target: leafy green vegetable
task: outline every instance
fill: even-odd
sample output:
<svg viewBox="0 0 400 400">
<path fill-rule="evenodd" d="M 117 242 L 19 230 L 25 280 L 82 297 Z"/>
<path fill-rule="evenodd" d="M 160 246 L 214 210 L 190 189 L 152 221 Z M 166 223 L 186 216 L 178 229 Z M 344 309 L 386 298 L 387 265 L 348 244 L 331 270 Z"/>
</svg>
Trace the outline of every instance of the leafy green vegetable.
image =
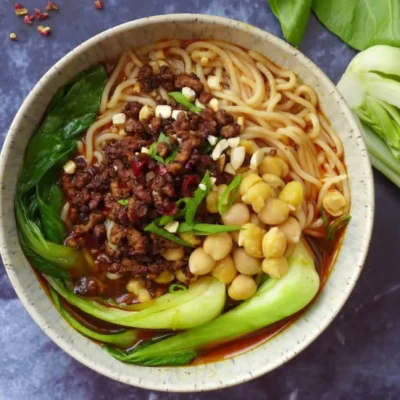
<svg viewBox="0 0 400 400">
<path fill-rule="evenodd" d="M 118 203 L 123 206 L 127 206 L 129 202 L 129 199 L 121 199 L 117 201 L 119 202 Z"/>
<path fill-rule="evenodd" d="M 271 8 L 274 14 L 279 20 L 286 40 L 295 46 L 299 46 L 305 31 L 311 10 L 311 4 L 312 0 L 268 0 Z"/>
<path fill-rule="evenodd" d="M 76 148 L 76 142 L 81 133 L 90 127 L 96 118 L 100 103 L 101 93 L 107 79 L 107 74 L 103 66 L 97 66 L 80 75 L 72 82 L 61 89 L 52 102 L 39 128 L 29 141 L 24 160 L 24 165 L 19 179 L 18 188 L 19 195 L 25 193 L 35 186 L 47 171 L 62 160 L 68 157 Z"/>
<path fill-rule="evenodd" d="M 219 225 L 213 224 L 199 223 L 195 222 L 191 224 L 182 221 L 179 225 L 177 232 L 180 233 L 191 233 L 197 235 L 210 235 L 219 233 L 236 231 L 241 229 L 241 227 L 230 225 Z"/>
<path fill-rule="evenodd" d="M 200 351 L 210 344 L 215 343 L 223 343 L 242 336 L 294 314 L 306 306 L 314 297 L 317 293 L 319 288 L 319 277 L 315 269 L 312 255 L 306 246 L 300 242 L 296 246 L 292 255 L 289 260 L 289 272 L 280 279 L 269 279 L 261 286 L 253 297 L 208 323 L 186 331 L 147 346 L 139 346 L 132 352 L 126 352 L 110 353 L 115 357 L 122 361 L 135 364 L 152 366 L 163 365 L 185 365 L 198 355 Z"/>
<path fill-rule="evenodd" d="M 226 213 L 232 206 L 234 203 L 239 192 L 240 186 L 242 180 L 242 176 L 238 175 L 236 176 L 235 176 L 221 196 L 217 206 L 218 210 L 218 212 L 222 215 Z"/>
<path fill-rule="evenodd" d="M 396 46 L 400 46 L 400 3 L 396 0 L 336 0 L 332 1 L 322 0 L 313 0 L 312 7 L 318 18 L 329 30 L 338 36 L 345 42 L 356 49 L 363 50 L 369 47 L 380 44 L 384 44 Z"/>
<path fill-rule="evenodd" d="M 100 103 L 100 98 L 107 79 L 107 74 L 103 66 L 98 66 L 78 76 L 74 81 L 60 89 L 49 106 L 42 123 L 30 140 L 28 144 L 21 173 L 18 181 L 15 202 L 15 209 L 19 238 L 26 255 L 38 270 L 46 274 L 58 277 L 68 276 L 66 270 L 72 268 L 85 268 L 86 264 L 84 258 L 79 251 L 61 244 L 64 238 L 64 226 L 60 216 L 62 200 L 62 194 L 57 185 L 56 167 L 62 164 L 76 150 L 76 142 L 80 134 L 94 122 Z"/>
<path fill-rule="evenodd" d="M 225 302 L 225 285 L 214 278 L 210 277 L 203 277 L 189 287 L 188 291 L 180 291 L 173 294 L 167 294 L 153 301 L 138 306 L 139 311 L 129 311 L 121 309 L 107 307 L 95 301 L 79 297 L 67 288 L 63 281 L 48 276 L 47 279 L 52 288 L 70 304 L 87 313 L 101 320 L 123 326 L 150 329 L 186 329 L 203 324 L 213 319 L 222 312 Z"/>
<path fill-rule="evenodd" d="M 153 221 L 153 222 L 147 225 L 144 229 L 144 231 L 149 232 L 151 232 L 172 242 L 186 247 L 193 247 L 192 245 L 184 240 L 181 239 L 172 233 L 168 232 L 168 231 L 156 225 L 156 221 Z"/>
<path fill-rule="evenodd" d="M 173 98 L 176 102 L 186 107 L 190 112 L 197 113 L 197 114 L 203 112 L 202 108 L 200 108 L 196 106 L 191 102 L 180 92 L 169 92 L 168 95 Z"/>
<path fill-rule="evenodd" d="M 192 224 L 198 208 L 201 203 L 211 190 L 211 186 L 210 173 L 208 169 L 203 178 L 195 192 L 191 201 L 188 205 L 185 216 L 185 220 L 188 224 Z"/>
<path fill-rule="evenodd" d="M 83 325 L 77 320 L 66 310 L 62 306 L 59 298 L 56 292 L 50 287 L 50 293 L 52 297 L 54 303 L 57 309 L 66 321 L 75 329 L 82 334 L 90 338 L 100 342 L 105 343 L 111 344 L 118 347 L 125 348 L 129 348 L 138 341 L 138 336 L 136 331 L 131 329 L 120 333 L 112 334 L 101 334 L 90 329 Z"/>
<path fill-rule="evenodd" d="M 400 176 L 400 94 L 400 49 L 382 45 L 372 47 L 360 53 L 354 57 L 338 84 L 338 88 L 348 103 L 363 123 L 364 127 L 364 136 L 371 159 L 373 165 L 399 186 Z"/>
<path fill-rule="evenodd" d="M 165 158 L 165 159 L 158 155 L 157 152 L 157 145 L 164 142 L 169 144 L 168 136 L 167 136 L 163 133 L 162 132 L 159 136 L 158 140 L 151 145 L 149 149 L 149 156 L 160 163 L 166 165 L 170 162 L 174 160 L 179 151 L 179 149 L 178 148 L 173 150 L 170 155 Z"/>
</svg>

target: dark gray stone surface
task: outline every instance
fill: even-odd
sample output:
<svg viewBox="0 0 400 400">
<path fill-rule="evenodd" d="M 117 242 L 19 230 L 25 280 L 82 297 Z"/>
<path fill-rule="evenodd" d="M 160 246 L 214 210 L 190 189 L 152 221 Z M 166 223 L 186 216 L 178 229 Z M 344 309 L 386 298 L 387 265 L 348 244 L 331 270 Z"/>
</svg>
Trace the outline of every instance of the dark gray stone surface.
<svg viewBox="0 0 400 400">
<path fill-rule="evenodd" d="M 319 338 L 302 353 L 284 366 L 263 377 L 230 389 L 202 394 L 166 394 L 147 391 L 126 386 L 108 379 L 82 366 L 52 343 L 31 319 L 16 296 L 2 267 L 0 271 L 0 400 L 18 399 L 47 400 L 66 399 L 87 400 L 92 399 L 201 400 L 206 399 L 299 400 L 398 399 L 400 395 L 400 360 L 399 319 L 400 283 L 399 253 L 400 191 L 379 174 L 375 172 L 376 202 L 376 217 L 371 249 L 361 277 L 352 295 L 337 318 Z M 1 51 L 0 84 L 0 123 L 1 143 L 19 106 L 37 81 L 55 62 L 76 46 L 99 32 L 124 22 L 146 16 L 169 13 L 194 12 L 226 16 L 252 24 L 281 36 L 280 27 L 264 0 L 177 0 L 173 3 L 160 0 L 135 1 L 131 0 L 104 0 L 105 9 L 100 12 L 93 9 L 93 0 L 59 0 L 60 10 L 47 21 L 54 31 L 49 39 L 40 37 L 34 28 L 28 26 L 14 16 L 13 1 L 2 0 L 0 11 L 0 45 Z M 323 69 L 332 80 L 336 83 L 355 53 L 320 25 L 316 19 L 312 17 L 301 50 Z M 46 0 L 24 0 L 23 4 L 29 8 L 44 7 Z M 11 42 L 8 37 L 10 32 L 16 32 L 21 39 L 17 42 Z"/>
</svg>

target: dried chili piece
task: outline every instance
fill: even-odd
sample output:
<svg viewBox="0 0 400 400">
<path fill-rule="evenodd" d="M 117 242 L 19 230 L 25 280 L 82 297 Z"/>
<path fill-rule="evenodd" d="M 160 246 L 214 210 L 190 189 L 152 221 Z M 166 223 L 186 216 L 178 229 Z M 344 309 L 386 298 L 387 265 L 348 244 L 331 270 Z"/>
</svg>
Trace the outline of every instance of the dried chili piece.
<svg viewBox="0 0 400 400">
<path fill-rule="evenodd" d="M 29 25 L 32 25 L 32 21 L 35 19 L 35 15 L 31 14 L 33 15 L 29 15 L 29 14 L 24 17 L 24 22 Z"/>
<path fill-rule="evenodd" d="M 18 40 L 18 38 L 16 34 L 14 33 L 10 33 L 9 37 L 10 37 L 11 40 L 16 41 Z"/>
<path fill-rule="evenodd" d="M 94 2 L 95 8 L 101 10 L 99 9 L 103 9 L 104 6 L 102 1 L 100 0 L 95 0 Z"/>
<path fill-rule="evenodd" d="M 46 13 L 47 12 L 54 10 L 58 10 L 59 8 L 57 4 L 53 1 L 48 1 L 47 5 L 45 9 Z"/>
<path fill-rule="evenodd" d="M 39 25 L 37 28 L 37 29 L 42 36 L 49 36 L 50 32 L 51 32 L 51 28 L 50 27 L 46 27 L 42 25 Z"/>
<path fill-rule="evenodd" d="M 36 16 L 38 20 L 44 20 L 48 18 L 49 16 L 49 14 L 47 13 L 43 13 L 38 9 L 36 7 L 34 11 Z"/>
<path fill-rule="evenodd" d="M 137 177 L 143 175 L 143 171 L 144 167 L 148 164 L 148 159 L 141 159 L 143 160 L 133 161 L 132 163 L 132 167 L 134 175 L 135 176 Z"/>
<path fill-rule="evenodd" d="M 28 10 L 19 3 L 15 3 L 14 6 L 16 15 L 18 16 L 22 16 L 27 14 Z"/>
</svg>

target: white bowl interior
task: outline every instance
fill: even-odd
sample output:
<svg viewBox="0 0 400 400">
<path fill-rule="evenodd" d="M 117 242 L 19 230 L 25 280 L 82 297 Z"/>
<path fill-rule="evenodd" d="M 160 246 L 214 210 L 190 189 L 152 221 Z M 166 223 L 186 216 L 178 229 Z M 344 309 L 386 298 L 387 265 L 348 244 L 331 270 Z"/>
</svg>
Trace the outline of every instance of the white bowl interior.
<svg viewBox="0 0 400 400">
<path fill-rule="evenodd" d="M 349 295 L 358 277 L 367 252 L 372 229 L 374 201 L 372 175 L 366 150 L 359 128 L 346 104 L 329 79 L 309 60 L 294 48 L 268 33 L 240 22 L 217 17 L 186 14 L 146 18 L 119 26 L 94 37 L 71 52 L 55 65 L 39 82 L 24 102 L 11 127 L 2 152 L 0 170 L 2 180 L 0 240 L 3 260 L 12 283 L 22 302 L 38 325 L 63 349 L 83 364 L 109 377 L 125 383 L 149 389 L 173 391 L 198 391 L 224 387 L 246 381 L 274 369 L 297 354 L 316 338 L 334 318 Z M 133 47 L 151 43 L 164 38 L 218 38 L 261 52 L 277 64 L 295 71 L 299 77 L 317 91 L 323 110 L 345 145 L 345 159 L 350 177 L 352 197 L 351 219 L 334 269 L 323 291 L 311 307 L 290 327 L 261 346 L 229 360 L 199 366 L 172 368 L 150 368 L 124 364 L 112 358 L 96 344 L 77 333 L 60 316 L 42 289 L 18 242 L 13 204 L 17 175 L 22 165 L 23 155 L 29 138 L 40 121 L 47 106 L 57 89 L 81 71 L 105 60 L 116 57 L 123 51 Z"/>
</svg>

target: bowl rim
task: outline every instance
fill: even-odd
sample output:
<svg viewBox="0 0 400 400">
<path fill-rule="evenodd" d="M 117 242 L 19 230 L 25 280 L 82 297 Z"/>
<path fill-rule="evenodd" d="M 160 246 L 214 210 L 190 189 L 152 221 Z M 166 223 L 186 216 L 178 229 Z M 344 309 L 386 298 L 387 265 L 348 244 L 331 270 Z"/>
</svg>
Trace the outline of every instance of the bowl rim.
<svg viewBox="0 0 400 400">
<path fill-rule="evenodd" d="M 338 98 L 348 121 L 352 124 L 352 129 L 360 135 L 362 144 L 359 152 L 366 152 L 365 144 L 361 136 L 361 128 L 347 104 L 333 83 L 319 67 L 300 51 L 281 39 L 270 33 L 254 26 L 232 19 L 218 16 L 190 13 L 179 13 L 147 17 L 127 22 L 108 29 L 90 38 L 67 53 L 43 75 L 25 99 L 15 116 L 5 139 L 0 158 L 0 176 L 4 176 L 9 150 L 14 132 L 25 112 L 48 79 L 62 69 L 69 59 L 83 53 L 94 44 L 105 39 L 109 36 L 118 34 L 136 27 L 160 23 L 164 21 L 191 22 L 197 20 L 206 23 L 212 23 L 230 29 L 234 23 L 235 29 L 250 31 L 252 35 L 258 36 L 262 35 L 266 40 L 279 47 L 289 55 L 300 59 L 302 63 L 311 67 L 313 75 L 318 76 L 330 90 L 333 96 Z M 352 280 L 341 294 L 341 300 L 333 310 L 329 309 L 329 315 L 319 327 L 317 332 L 308 335 L 306 339 L 294 346 L 290 353 L 259 370 L 238 376 L 231 376 L 227 382 L 209 384 L 204 382 L 200 385 L 186 384 L 173 388 L 174 392 L 206 391 L 228 387 L 251 380 L 277 368 L 287 362 L 313 342 L 327 327 L 331 323 L 342 308 L 352 291 L 361 271 L 366 259 L 371 239 L 374 216 L 374 190 L 372 170 L 370 164 L 366 171 L 367 178 L 366 186 L 369 197 L 366 201 L 370 204 L 368 211 L 362 246 L 359 247 L 357 260 L 360 268 L 354 270 Z M 0 248 L 6 270 L 13 287 L 24 306 L 32 318 L 47 335 L 54 342 L 68 354 L 82 364 L 99 373 L 117 381 L 146 389 L 168 391 L 167 387 L 161 385 L 157 380 L 139 381 L 133 382 L 118 374 L 113 374 L 102 365 L 98 365 L 88 356 L 68 346 L 64 338 L 59 336 L 55 328 L 46 325 L 41 314 L 34 305 L 30 303 L 22 288 L 12 267 L 13 254 L 9 254 L 5 241 L 6 234 L 3 219 L 0 220 Z M 3 194 L 3 184 L 0 193 L 0 213 L 2 212 Z"/>
</svg>

